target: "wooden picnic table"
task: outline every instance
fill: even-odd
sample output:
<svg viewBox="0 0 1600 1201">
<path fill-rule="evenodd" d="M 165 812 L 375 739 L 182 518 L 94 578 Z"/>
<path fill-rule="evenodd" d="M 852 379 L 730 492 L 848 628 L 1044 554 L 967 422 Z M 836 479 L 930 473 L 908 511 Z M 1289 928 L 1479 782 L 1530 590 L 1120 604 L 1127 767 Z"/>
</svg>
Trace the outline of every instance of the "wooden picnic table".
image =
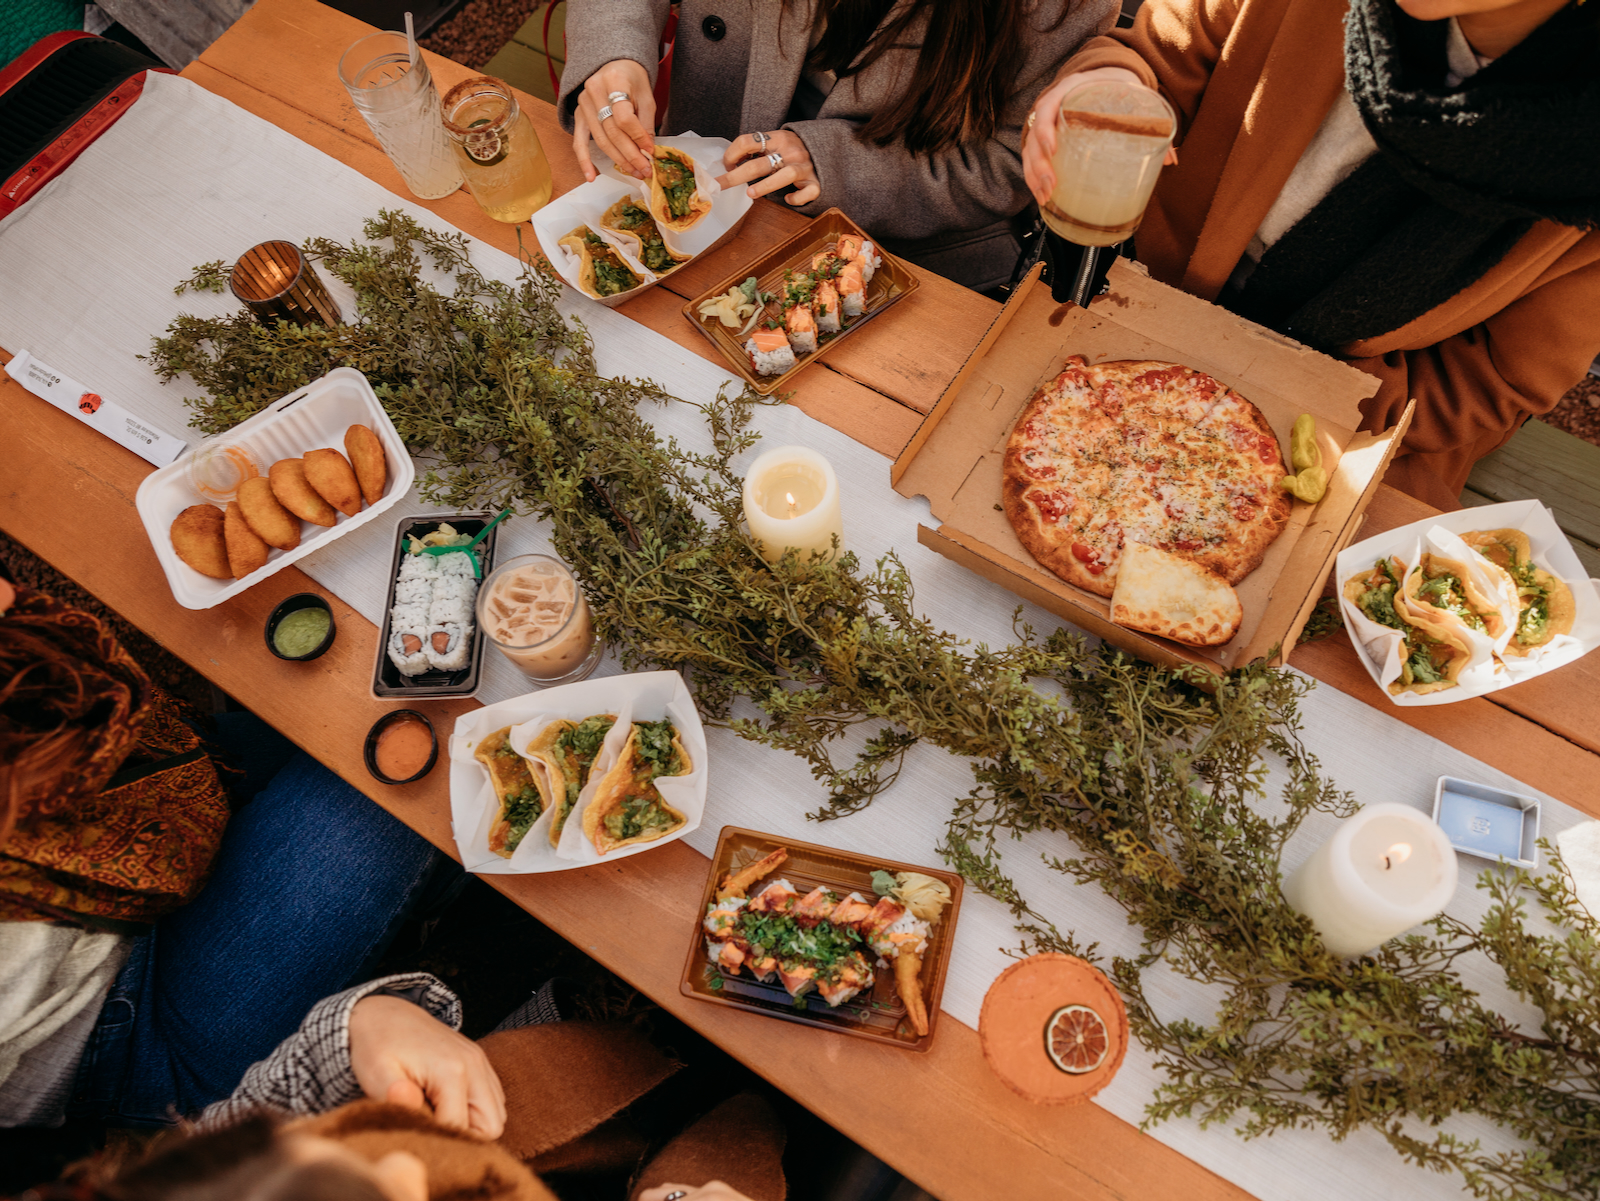
<svg viewBox="0 0 1600 1201">
<path fill-rule="evenodd" d="M 488 877 L 494 886 L 680 1019 L 944 1201 L 994 1198 L 1246 1198 L 1244 1191 L 1091 1103 L 1066 1109 L 1031 1106 L 1010 1093 L 985 1067 L 974 1031 L 946 1015 L 932 1051 L 921 1055 L 696 1002 L 678 993 L 686 940 L 705 878 L 707 858 L 680 842 L 619 863 L 551 875 Z M 9 449 L 0 500 L 0 528 L 60 569 L 436 845 L 452 853 L 446 772 L 399 789 L 376 784 L 361 763 L 363 735 L 388 705 L 370 696 L 368 679 L 376 630 L 361 615 L 329 596 L 343 636 L 313 664 L 282 663 L 263 652 L 259 632 L 275 603 L 298 591 L 327 592 L 291 567 L 217 608 L 193 613 L 175 603 L 134 508 L 134 491 L 151 466 L 0 376 L 0 440 Z M 1379 697 L 1343 636 L 1300 646 L 1293 664 L 1404 722 L 1600 817 L 1600 655 L 1487 698 L 1434 708 L 1396 710 Z M 261 0 L 182 74 L 411 199 L 353 107 L 334 73 L 339 54 L 370 27 L 310 0 Z M 794 403 L 884 455 L 884 487 L 890 463 L 999 310 L 993 301 L 925 272 L 920 292 L 881 318 L 872 337 L 841 345 L 824 363 L 799 375 Z M 628 304 L 620 311 L 708 359 L 711 347 L 680 316 L 682 302 L 792 233 L 806 218 L 763 200 L 731 242 Z M 517 230 L 486 218 L 464 190 L 426 207 L 477 238 L 515 254 Z M 569 144 L 549 103 L 522 96 L 551 161 L 558 193 L 582 181 Z M 1425 517 L 1429 507 L 1385 487 L 1368 510 L 1367 533 Z M 461 65 L 429 55 L 441 91 L 471 73 Z M 476 701 L 431 704 L 441 729 Z"/>
</svg>

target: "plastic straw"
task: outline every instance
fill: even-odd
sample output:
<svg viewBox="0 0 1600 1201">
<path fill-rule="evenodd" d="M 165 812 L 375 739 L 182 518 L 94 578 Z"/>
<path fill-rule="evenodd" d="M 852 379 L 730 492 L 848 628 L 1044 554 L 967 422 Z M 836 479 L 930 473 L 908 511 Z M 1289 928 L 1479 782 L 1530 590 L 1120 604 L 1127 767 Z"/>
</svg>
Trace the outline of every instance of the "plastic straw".
<svg viewBox="0 0 1600 1201">
<path fill-rule="evenodd" d="M 420 61 L 420 50 L 415 36 L 413 14 L 408 10 L 405 14 L 405 26 L 410 62 L 413 67 Z"/>
</svg>

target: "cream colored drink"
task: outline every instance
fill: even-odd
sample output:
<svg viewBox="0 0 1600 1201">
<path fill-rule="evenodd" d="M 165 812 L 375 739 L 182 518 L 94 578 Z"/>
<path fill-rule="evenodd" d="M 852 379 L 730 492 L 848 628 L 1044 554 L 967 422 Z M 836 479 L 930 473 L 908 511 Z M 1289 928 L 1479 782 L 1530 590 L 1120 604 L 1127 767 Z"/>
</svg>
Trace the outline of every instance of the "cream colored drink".
<svg viewBox="0 0 1600 1201">
<path fill-rule="evenodd" d="M 1063 238 L 1083 246 L 1106 246 L 1125 241 L 1138 227 L 1174 133 L 1175 121 L 1165 101 L 1153 91 L 1120 83 L 1094 83 L 1072 91 L 1064 98 L 1056 129 L 1057 145 L 1052 161 L 1057 181 L 1050 200 L 1040 207 L 1044 222 Z"/>
<path fill-rule="evenodd" d="M 573 577 L 557 559 L 542 555 L 522 555 L 501 565 L 482 586 L 477 603 L 479 628 L 513 664 L 530 677 L 544 681 L 563 680 L 592 669 L 598 658 L 588 606 Z"/>
</svg>

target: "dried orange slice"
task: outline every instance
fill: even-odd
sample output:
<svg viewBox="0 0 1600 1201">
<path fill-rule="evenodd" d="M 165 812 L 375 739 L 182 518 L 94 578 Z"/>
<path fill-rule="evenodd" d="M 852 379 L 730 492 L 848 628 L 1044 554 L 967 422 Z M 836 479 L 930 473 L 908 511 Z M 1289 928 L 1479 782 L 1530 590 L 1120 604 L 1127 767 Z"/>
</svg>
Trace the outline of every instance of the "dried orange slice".
<svg viewBox="0 0 1600 1201">
<path fill-rule="evenodd" d="M 1091 1072 L 1104 1062 L 1110 1049 L 1110 1039 L 1105 1023 L 1093 1009 L 1083 1005 L 1068 1005 L 1056 1010 L 1046 1024 L 1044 1033 L 1046 1050 L 1054 1065 L 1064 1072 L 1075 1075 Z"/>
</svg>

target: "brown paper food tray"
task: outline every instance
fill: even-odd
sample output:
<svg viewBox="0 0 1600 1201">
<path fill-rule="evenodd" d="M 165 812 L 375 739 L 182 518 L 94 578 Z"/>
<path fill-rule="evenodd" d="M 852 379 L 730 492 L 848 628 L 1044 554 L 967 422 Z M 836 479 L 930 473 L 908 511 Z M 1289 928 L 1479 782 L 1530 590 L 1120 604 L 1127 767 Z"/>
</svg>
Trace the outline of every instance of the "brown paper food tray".
<svg viewBox="0 0 1600 1201">
<path fill-rule="evenodd" d="M 896 862 L 787 839 L 742 828 L 724 827 L 712 859 L 706 887 L 694 919 L 693 933 L 680 991 L 687 996 L 922 1052 L 931 1046 L 939 1019 L 941 999 L 962 898 L 963 878 L 944 870 Z M 872 871 L 916 871 L 947 883 L 952 901 L 931 932 L 920 975 L 930 1032 L 918 1037 L 905 1020 L 906 1010 L 895 991 L 893 969 L 876 969 L 874 988 L 833 1010 L 816 994 L 807 995 L 805 1008 L 797 1008 L 779 982 L 764 984 L 745 973 L 733 977 L 707 963 L 701 924 L 720 880 L 732 869 L 736 858 L 741 867 L 783 846 L 790 852 L 787 860 L 769 879 L 786 878 L 803 894 L 822 884 L 840 893 L 857 892 L 873 898 Z M 719 988 L 711 988 L 712 980 L 721 980 Z"/>
<path fill-rule="evenodd" d="M 1218 674 L 1258 659 L 1286 662 L 1339 551 L 1351 541 L 1411 418 L 1409 405 L 1399 424 L 1377 436 L 1359 431 L 1359 403 L 1377 389 L 1377 379 L 1153 279 L 1140 266 L 1118 259 L 1110 274 L 1110 291 L 1086 308 L 1055 302 L 1035 271 L 1024 280 L 892 466 L 891 483 L 903 496 L 926 495 L 940 528 L 919 527 L 919 541 L 1085 630 L 1145 659 L 1171 666 L 1191 663 Z M 1193 648 L 1112 624 L 1109 600 L 1074 587 L 1042 568 L 1022 546 L 999 504 L 1002 456 L 1017 415 L 1039 386 L 1073 353 L 1092 363 L 1127 359 L 1178 362 L 1208 373 L 1256 404 L 1268 418 L 1285 452 L 1298 414 L 1313 413 L 1330 482 L 1325 498 L 1314 506 L 1296 502 L 1288 527 L 1269 549 L 1262 565 L 1236 587 L 1245 615 L 1238 636 L 1222 648 Z"/>
<path fill-rule="evenodd" d="M 682 313 L 719 350 L 731 367 L 761 395 L 768 395 L 789 384 L 793 376 L 815 362 L 893 304 L 914 292 L 921 284 L 913 270 L 884 250 L 837 207 L 820 214 L 810 224 L 764 255 L 685 304 Z M 700 318 L 698 305 L 722 295 L 754 274 L 762 291 L 781 296 L 784 270 L 808 270 L 813 255 L 846 233 L 871 241 L 883 262 L 865 288 L 866 313 L 846 323 L 838 334 L 820 336 L 818 350 L 798 358 L 796 367 L 778 376 L 757 375 L 742 345 L 749 335 L 741 338 L 715 318 Z"/>
</svg>

